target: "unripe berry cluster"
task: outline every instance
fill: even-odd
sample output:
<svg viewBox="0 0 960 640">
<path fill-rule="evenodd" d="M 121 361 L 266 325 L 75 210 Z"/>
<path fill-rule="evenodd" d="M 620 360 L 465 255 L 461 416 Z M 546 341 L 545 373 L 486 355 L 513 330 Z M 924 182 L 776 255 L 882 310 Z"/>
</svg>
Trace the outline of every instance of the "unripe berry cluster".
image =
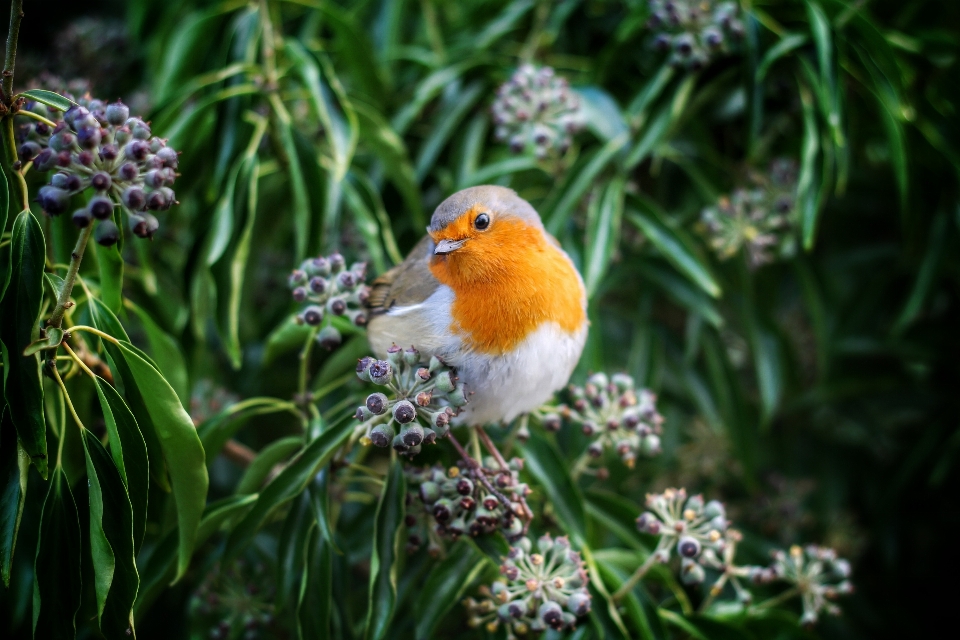
<svg viewBox="0 0 960 640">
<path fill-rule="evenodd" d="M 661 51 L 670 52 L 669 62 L 675 66 L 682 66 L 696 70 L 704 68 L 716 54 L 727 50 L 730 40 L 740 40 L 745 33 L 743 24 L 738 18 L 738 8 L 736 2 L 717 2 L 713 0 L 649 0 L 650 14 L 647 27 L 657 32 L 653 45 Z"/>
<path fill-rule="evenodd" d="M 421 353 L 414 347 L 405 350 L 393 344 L 387 351 L 387 360 L 382 360 L 366 357 L 359 360 L 356 371 L 359 379 L 384 387 L 388 393 L 376 392 L 369 395 L 364 404 L 357 409 L 356 418 L 361 421 L 364 432 L 361 442 L 382 447 L 391 446 L 400 453 L 411 456 L 420 452 L 423 444 L 431 444 L 448 433 L 451 419 L 468 400 L 463 383 L 459 383 L 455 372 L 434 355 L 425 366 L 421 361 Z"/>
<path fill-rule="evenodd" d="M 213 640 L 226 640 L 230 638 L 242 638 L 246 640 L 276 637 L 273 600 L 275 596 L 270 574 L 262 564 L 250 564 L 241 559 L 221 570 L 218 565 L 208 574 L 190 600 L 190 608 L 200 624 L 204 626 L 205 635 Z"/>
<path fill-rule="evenodd" d="M 73 212 L 72 221 L 81 229 L 96 222 L 95 239 L 106 247 L 114 244 L 121 238 L 115 215 L 117 207 L 125 213 L 127 223 L 133 233 L 142 238 L 152 238 L 160 224 L 151 212 L 169 209 L 177 201 L 172 187 L 177 176 L 178 152 L 167 146 L 166 141 L 152 135 L 149 125 L 139 118 L 130 116 L 129 108 L 120 102 L 107 104 L 99 100 L 85 98 L 64 113 L 38 102 L 29 102 L 23 107 L 53 123 L 21 118 L 18 130 L 19 158 L 22 163 L 32 162 L 34 170 L 52 173 L 49 184 L 39 189 L 38 200 L 46 214 L 57 216 L 69 210 L 72 197 L 88 190 L 93 192 L 85 206 Z"/>
<path fill-rule="evenodd" d="M 507 142 L 514 154 L 532 150 L 536 157 L 542 159 L 554 154 L 563 154 L 571 144 L 571 135 L 582 127 L 579 99 L 570 89 L 566 79 L 556 75 L 551 67 L 536 67 L 530 64 L 521 65 L 510 79 L 499 87 L 492 109 L 496 138 L 502 142 Z"/>
<path fill-rule="evenodd" d="M 714 500 L 705 504 L 701 495 L 695 495 L 688 498 L 685 490 L 668 488 L 662 494 L 648 494 L 646 498 L 647 511 L 637 518 L 636 525 L 641 532 L 661 537 L 654 551 L 655 561 L 663 563 L 668 562 L 674 548 L 681 559 L 681 579 L 688 584 L 702 583 L 705 578 L 705 572 L 699 561 L 707 549 L 714 554 L 723 552 L 727 543 L 724 534 L 728 526 L 725 509 L 721 503 Z"/>
<path fill-rule="evenodd" d="M 797 163 L 786 159 L 777 159 L 771 165 L 767 175 L 753 174 L 749 179 L 755 184 L 750 188 L 738 188 L 729 196 L 724 196 L 713 206 L 704 209 L 701 215 L 701 223 L 709 238 L 710 245 L 722 261 L 729 258 L 741 250 L 745 252 L 750 265 L 754 268 L 773 261 L 776 257 L 787 258 L 795 251 L 795 239 L 792 232 L 795 222 L 797 175 Z"/>
<path fill-rule="evenodd" d="M 767 579 L 779 580 L 788 583 L 800 592 L 803 609 L 801 624 L 808 626 L 815 624 L 822 610 L 835 616 L 840 613 L 839 607 L 830 601 L 853 592 L 853 587 L 850 581 L 851 568 L 848 561 L 839 557 L 833 549 L 812 545 L 802 547 L 795 545 L 786 552 L 779 550 L 773 553 L 774 562 L 768 570 Z"/>
<path fill-rule="evenodd" d="M 851 566 L 831 549 L 811 545 L 804 548 L 795 545 L 787 552 L 779 550 L 773 552 L 773 562 L 769 567 L 736 565 L 736 551 L 743 535 L 729 527 L 723 504 L 715 500 L 705 503 L 699 494 L 688 498 L 685 489 L 670 489 L 660 494 L 647 494 L 647 511 L 638 517 L 636 523 L 641 532 L 660 537 L 651 557 L 652 562 L 668 562 L 673 548 L 681 558 L 680 575 L 685 584 L 701 584 L 707 579 L 707 569 L 714 577 L 709 596 L 711 600 L 722 593 L 727 583 L 731 586 L 737 600 L 744 607 L 754 600 L 746 585 L 762 585 L 784 581 L 801 597 L 803 608 L 801 623 L 807 626 L 814 624 L 821 610 L 836 615 L 840 609 L 829 601 L 854 590 L 849 580 Z"/>
<path fill-rule="evenodd" d="M 508 462 L 508 469 L 502 469 L 493 457 L 486 457 L 479 469 L 470 469 L 463 461 L 448 470 L 440 466 L 421 468 L 410 468 L 406 470 L 408 486 L 411 490 L 408 502 L 411 506 L 419 502 L 423 507 L 423 511 L 408 510 L 407 526 L 411 529 L 407 546 L 408 552 L 417 551 L 426 539 L 430 553 L 440 552 L 442 539 L 454 540 L 465 534 L 475 537 L 501 531 L 508 540 L 516 540 L 524 534 L 524 523 L 518 515 L 525 513 L 526 507 L 522 499 L 530 492 L 527 485 L 519 481 L 518 473 L 522 468 L 522 459 L 515 458 Z M 504 504 L 500 497 L 505 497 L 509 504 Z M 480 480 L 479 473 L 484 477 L 485 482 Z"/>
<path fill-rule="evenodd" d="M 590 376 L 583 387 L 572 385 L 568 388 L 570 403 L 559 407 L 559 413 L 544 415 L 543 425 L 549 430 L 559 430 L 562 418 L 577 425 L 584 434 L 593 438 L 587 450 L 591 458 L 599 459 L 606 450 L 613 450 L 627 466 L 633 468 L 638 454 L 655 455 L 661 451 L 660 436 L 664 419 L 656 410 L 656 394 L 646 389 L 637 389 L 633 378 L 625 374 L 619 373 L 609 377 L 602 372 Z"/>
<path fill-rule="evenodd" d="M 591 597 L 587 589 L 588 579 L 580 553 L 572 549 L 566 537 L 553 538 L 548 534 L 539 538 L 534 547 L 529 538 L 522 538 L 509 552 L 500 568 L 502 579 L 481 588 L 481 600 L 467 598 L 464 602 L 470 615 L 468 625 L 475 627 L 483 624 L 492 633 L 503 623 L 510 639 L 549 629 L 561 630 L 575 627 L 578 617 L 585 615 L 591 610 Z"/>
<path fill-rule="evenodd" d="M 366 263 L 354 263 L 348 270 L 342 254 L 334 253 L 326 257 L 322 256 L 305 260 L 299 267 L 291 272 L 288 281 L 295 302 L 307 304 L 297 316 L 297 322 L 320 328 L 316 338 L 321 346 L 329 350 L 339 346 L 342 341 L 341 332 L 329 322 L 333 316 L 345 316 L 356 326 L 363 327 L 368 321 L 362 306 L 369 293 L 365 283 Z"/>
</svg>

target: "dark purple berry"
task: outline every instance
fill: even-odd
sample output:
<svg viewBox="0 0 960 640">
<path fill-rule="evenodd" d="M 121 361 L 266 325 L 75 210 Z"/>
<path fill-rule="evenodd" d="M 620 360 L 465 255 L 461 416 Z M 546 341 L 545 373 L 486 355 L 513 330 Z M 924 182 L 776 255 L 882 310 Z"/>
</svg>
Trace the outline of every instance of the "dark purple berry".
<svg viewBox="0 0 960 640">
<path fill-rule="evenodd" d="M 124 190 L 121 197 L 124 205 L 131 210 L 138 211 L 143 209 L 146 203 L 146 196 L 141 188 L 131 186 Z"/>
<path fill-rule="evenodd" d="M 119 102 L 108 105 L 105 110 L 105 116 L 108 123 L 115 126 L 123 125 L 129 117 L 129 107 Z"/>
<path fill-rule="evenodd" d="M 32 141 L 27 141 L 20 147 L 19 152 L 20 159 L 24 162 L 30 161 L 37 157 L 41 153 L 41 149 L 40 145 Z"/>
<path fill-rule="evenodd" d="M 115 160 L 118 156 L 119 152 L 116 146 L 112 144 L 106 144 L 101 148 L 100 153 L 100 158 L 105 161 L 111 161 Z"/>
<path fill-rule="evenodd" d="M 124 150 L 127 156 L 139 162 L 141 162 L 145 160 L 149 152 L 149 148 L 146 142 L 142 140 L 134 140 L 125 146 Z"/>
<path fill-rule="evenodd" d="M 178 164 L 178 155 L 176 151 L 169 147 L 161 147 L 156 153 L 157 157 L 162 161 L 164 167 L 175 169 Z"/>
<path fill-rule="evenodd" d="M 38 200 L 43 210 L 47 213 L 54 216 L 64 212 L 69 204 L 70 194 L 64 189 L 48 185 L 40 188 L 38 195 Z"/>
<path fill-rule="evenodd" d="M 99 146 L 102 139 L 101 130 L 99 126 L 91 126 L 87 125 L 80 128 L 77 134 L 77 140 L 80 146 L 86 149 L 93 149 Z"/>
<path fill-rule="evenodd" d="M 34 169 L 43 172 L 47 171 L 53 168 L 56 164 L 57 157 L 51 149 L 47 148 L 41 150 L 34 160 Z"/>
<path fill-rule="evenodd" d="M 108 247 L 112 246 L 118 242 L 119 238 L 119 230 L 115 223 L 111 220 L 102 220 L 98 224 L 94 233 L 95 239 L 100 245 Z"/>
<path fill-rule="evenodd" d="M 85 228 L 91 223 L 92 217 L 88 210 L 84 208 L 85 209 L 79 209 L 74 212 L 72 216 L 72 220 L 75 225 L 80 228 Z"/>
<path fill-rule="evenodd" d="M 99 220 L 104 220 L 112 216 L 114 205 L 112 200 L 104 196 L 95 196 L 90 201 L 88 205 L 91 215 Z"/>
<path fill-rule="evenodd" d="M 131 162 L 126 162 L 119 169 L 119 176 L 126 181 L 133 181 L 139 176 L 139 170 L 135 164 Z"/>
<path fill-rule="evenodd" d="M 107 173 L 102 171 L 94 174 L 91 179 L 91 184 L 97 191 L 104 191 L 110 188 L 112 184 L 111 176 Z"/>
</svg>

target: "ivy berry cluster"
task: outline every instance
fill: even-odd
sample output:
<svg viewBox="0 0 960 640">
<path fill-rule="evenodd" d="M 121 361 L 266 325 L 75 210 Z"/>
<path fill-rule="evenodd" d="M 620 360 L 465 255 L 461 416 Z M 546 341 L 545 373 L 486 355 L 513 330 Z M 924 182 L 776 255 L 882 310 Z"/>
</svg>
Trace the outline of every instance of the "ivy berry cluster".
<svg viewBox="0 0 960 640">
<path fill-rule="evenodd" d="M 427 364 L 421 363 L 421 353 L 413 346 L 405 350 L 393 344 L 387 351 L 386 361 L 366 356 L 358 361 L 356 372 L 361 380 L 383 387 L 383 391 L 372 392 L 356 412 L 356 418 L 362 422 L 358 427 L 363 433 L 360 442 L 381 447 L 391 446 L 400 453 L 410 456 L 420 453 L 423 444 L 432 444 L 449 432 L 451 420 L 467 402 L 467 396 L 463 383 L 458 381 L 455 371 L 434 355 Z"/>
<path fill-rule="evenodd" d="M 329 350 L 339 346 L 342 341 L 342 334 L 331 322 L 333 317 L 346 317 L 354 326 L 363 327 L 367 322 L 367 316 L 362 307 L 369 293 L 365 284 L 366 262 L 353 263 L 347 270 L 345 258 L 337 252 L 326 256 L 320 256 L 303 261 L 300 266 L 292 271 L 288 279 L 288 284 L 292 290 L 292 296 L 295 301 L 306 305 L 296 317 L 297 322 L 319 328 L 316 339 L 321 346 Z"/>
<path fill-rule="evenodd" d="M 727 49 L 729 41 L 742 39 L 745 32 L 743 24 L 738 17 L 738 8 L 735 2 L 716 2 L 712 0 L 649 0 L 650 14 L 647 26 L 657 32 L 653 45 L 661 51 L 670 52 L 669 62 L 675 66 L 683 66 L 695 70 L 704 68 L 715 55 Z"/>
<path fill-rule="evenodd" d="M 77 227 L 84 228 L 96 223 L 95 238 L 100 245 L 111 246 L 120 240 L 117 210 L 123 211 L 130 230 L 138 237 L 151 239 L 160 226 L 152 212 L 167 210 L 177 201 L 172 187 L 177 177 L 178 153 L 163 140 L 153 135 L 148 124 L 138 117 L 131 117 L 129 108 L 120 102 L 109 104 L 86 97 L 64 112 L 39 102 L 27 102 L 22 109 L 36 115 L 36 120 L 23 117 L 18 129 L 20 163 L 31 163 L 34 170 L 51 173 L 50 182 L 39 190 L 38 201 L 47 215 L 58 216 L 70 208 L 74 197 L 87 191 L 93 191 L 84 206 L 74 211 L 71 218 Z"/>
</svg>

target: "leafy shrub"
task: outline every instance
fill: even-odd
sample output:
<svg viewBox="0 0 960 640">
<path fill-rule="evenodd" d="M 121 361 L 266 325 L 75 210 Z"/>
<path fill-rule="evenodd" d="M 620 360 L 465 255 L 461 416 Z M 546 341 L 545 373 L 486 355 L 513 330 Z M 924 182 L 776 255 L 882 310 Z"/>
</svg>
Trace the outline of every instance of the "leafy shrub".
<svg viewBox="0 0 960 640">
<path fill-rule="evenodd" d="M 917 601 L 904 588 L 942 560 L 957 482 L 953 339 L 957 266 L 956 6 L 933 2 L 647 0 L 339 3 L 323 0 L 127 3 L 126 34 L 116 21 L 75 21 L 52 43 L 21 42 L 21 71 L 14 73 L 20 25 L 50 20 L 39 7 L 13 0 L 0 112 L 3 170 L 0 182 L 0 311 L 4 396 L 0 435 L 0 599 L 11 637 L 441 637 L 727 637 L 878 636 L 909 633 Z M 488 183 L 509 186 L 533 204 L 582 272 L 589 297 L 590 339 L 570 387 L 549 404 L 507 425 L 451 428 L 450 419 L 470 397 L 455 371 L 409 347 L 370 357 L 364 332 L 366 280 L 391 268 L 420 237 L 433 206 L 458 189 Z"/>
</svg>

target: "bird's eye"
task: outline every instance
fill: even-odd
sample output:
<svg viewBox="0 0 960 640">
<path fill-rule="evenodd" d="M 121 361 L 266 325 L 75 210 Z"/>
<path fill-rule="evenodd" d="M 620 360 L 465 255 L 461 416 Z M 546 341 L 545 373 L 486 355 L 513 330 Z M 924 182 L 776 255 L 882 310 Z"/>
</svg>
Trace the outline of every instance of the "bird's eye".
<svg viewBox="0 0 960 640">
<path fill-rule="evenodd" d="M 489 215 L 485 213 L 480 213 L 475 219 L 474 224 L 475 228 L 479 230 L 483 230 L 487 228 L 490 223 L 490 219 Z"/>
</svg>

